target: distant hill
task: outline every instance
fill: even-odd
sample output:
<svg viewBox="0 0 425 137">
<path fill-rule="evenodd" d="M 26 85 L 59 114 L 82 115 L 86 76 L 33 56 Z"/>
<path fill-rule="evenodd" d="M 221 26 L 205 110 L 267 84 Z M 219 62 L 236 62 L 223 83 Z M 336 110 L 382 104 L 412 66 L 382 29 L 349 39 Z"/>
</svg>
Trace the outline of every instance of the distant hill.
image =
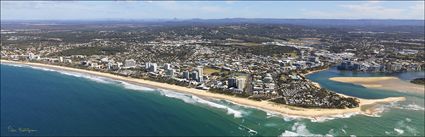
<svg viewBox="0 0 425 137">
<path fill-rule="evenodd" d="M 338 19 L 257 19 L 235 18 L 230 18 L 228 19 L 197 19 L 185 20 L 183 21 L 190 22 L 215 23 L 249 23 L 272 24 L 288 24 L 297 25 L 318 26 L 424 26 L 424 20 L 392 20 L 388 19 L 388 20 L 365 19 L 358 20 Z"/>
<path fill-rule="evenodd" d="M 36 24 L 54 24 L 58 25 L 75 24 L 145 24 L 149 25 L 154 24 L 178 24 L 182 25 L 187 24 L 239 24 L 243 23 L 264 24 L 281 24 L 302 25 L 307 26 L 326 27 L 349 26 L 354 26 L 358 27 L 367 26 L 382 26 L 380 27 L 389 26 L 425 26 L 424 20 L 406 20 L 384 19 L 334 19 L 285 19 L 249 18 L 226 18 L 224 19 L 156 19 L 134 20 L 72 20 L 68 20 L 54 21 L 56 20 L 44 21 L 2 21 L 1 24 L 14 24 L 19 23 Z"/>
</svg>

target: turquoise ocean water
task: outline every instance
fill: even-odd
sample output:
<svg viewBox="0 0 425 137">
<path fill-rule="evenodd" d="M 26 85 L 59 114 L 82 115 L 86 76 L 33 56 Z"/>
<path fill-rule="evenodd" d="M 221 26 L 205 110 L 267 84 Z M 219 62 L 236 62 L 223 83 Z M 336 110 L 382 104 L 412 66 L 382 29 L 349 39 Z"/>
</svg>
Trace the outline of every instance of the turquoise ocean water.
<svg viewBox="0 0 425 137">
<path fill-rule="evenodd" d="M 127 136 L 134 135 L 168 135 L 172 136 L 201 135 L 247 136 L 314 135 L 331 135 L 336 136 L 347 135 L 378 135 L 382 136 L 393 135 L 424 135 L 424 95 L 399 93 L 388 91 L 368 89 L 356 85 L 333 82 L 326 79 L 335 76 L 381 76 L 385 74 L 377 74 L 342 72 L 332 69 L 307 76 L 325 87 L 344 94 L 365 98 L 381 98 L 391 96 L 407 96 L 407 102 L 390 104 L 381 107 L 384 112 L 378 116 L 372 117 L 357 115 L 349 115 L 320 118 L 316 120 L 303 119 L 289 116 L 281 116 L 255 109 L 236 105 L 222 100 L 206 99 L 165 90 L 147 88 L 118 81 L 75 73 L 67 72 L 60 72 L 44 69 L 25 66 L 14 66 L 1 64 L 1 136 L 42 135 L 115 135 Z M 423 72 L 392 74 L 403 79 L 407 80 L 417 77 L 423 76 Z M 18 128 L 37 130 L 30 132 L 23 130 L 21 132 Z"/>
</svg>

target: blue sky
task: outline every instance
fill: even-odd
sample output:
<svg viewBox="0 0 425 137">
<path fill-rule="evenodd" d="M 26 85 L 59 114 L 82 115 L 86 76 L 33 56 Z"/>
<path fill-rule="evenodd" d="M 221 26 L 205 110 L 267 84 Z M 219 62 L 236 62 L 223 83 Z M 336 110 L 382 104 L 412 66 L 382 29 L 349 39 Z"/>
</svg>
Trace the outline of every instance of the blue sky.
<svg viewBox="0 0 425 137">
<path fill-rule="evenodd" d="M 406 2 L 396 1 L 341 1 L 337 2 L 333 1 L 319 1 L 315 2 L 307 1 L 268 1 L 264 2 L 256 1 L 152 1 L 64 1 L 60 2 L 48 1 L 1 1 L 1 20 L 64 20 L 87 19 L 91 20 L 100 19 L 166 19 L 177 18 L 181 19 L 200 18 L 206 19 L 229 18 L 296 18 L 319 19 L 419 19 L 424 20 L 424 1 L 410 1 Z"/>
</svg>

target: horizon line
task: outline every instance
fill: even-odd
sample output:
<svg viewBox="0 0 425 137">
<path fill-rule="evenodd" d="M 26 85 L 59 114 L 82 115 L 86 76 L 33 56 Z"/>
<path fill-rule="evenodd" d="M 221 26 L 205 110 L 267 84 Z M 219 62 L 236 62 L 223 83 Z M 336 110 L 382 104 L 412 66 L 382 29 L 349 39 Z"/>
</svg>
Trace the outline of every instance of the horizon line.
<svg viewBox="0 0 425 137">
<path fill-rule="evenodd" d="M 242 19 L 253 20 L 304 20 L 350 20 L 354 21 L 369 20 L 378 20 L 376 21 L 385 20 L 391 20 L 408 21 L 406 20 L 415 21 L 425 21 L 425 19 L 396 19 L 392 18 L 384 19 L 362 18 L 357 18 L 359 19 L 353 18 L 345 18 L 347 19 L 341 18 L 244 18 L 236 17 L 234 18 L 141 18 L 137 19 L 127 18 L 103 18 L 83 19 L 0 19 L 2 21 L 180 21 L 201 20 L 226 20 L 239 19 L 244 20 Z"/>
</svg>

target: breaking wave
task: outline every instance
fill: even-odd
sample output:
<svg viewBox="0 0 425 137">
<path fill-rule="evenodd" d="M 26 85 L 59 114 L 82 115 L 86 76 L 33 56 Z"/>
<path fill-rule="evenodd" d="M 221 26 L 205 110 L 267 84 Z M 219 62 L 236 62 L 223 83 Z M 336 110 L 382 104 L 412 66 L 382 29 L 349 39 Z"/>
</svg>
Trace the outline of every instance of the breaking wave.
<svg viewBox="0 0 425 137">
<path fill-rule="evenodd" d="M 291 128 L 291 130 L 285 130 L 285 132 L 280 135 L 280 137 L 293 136 L 332 136 L 334 135 L 326 134 L 327 135 L 315 134 L 311 133 L 307 128 L 306 125 L 300 122 L 296 122 Z"/>
<path fill-rule="evenodd" d="M 279 117 L 279 114 L 274 112 L 267 112 L 266 110 L 266 118 L 277 117 Z M 286 118 L 285 116 L 284 118 Z M 285 119 L 285 121 L 286 121 L 286 120 Z"/>
<path fill-rule="evenodd" d="M 341 136 L 347 136 L 347 131 L 345 130 L 349 128 L 347 127 L 349 126 L 345 125 L 343 127 L 336 129 L 331 129 L 328 131 L 328 135 Z M 350 135 L 350 137 L 352 136 L 356 136 L 354 135 Z"/>
<path fill-rule="evenodd" d="M 112 83 L 117 80 L 107 79 L 109 78 L 100 77 L 92 75 L 80 73 L 67 71 L 61 70 L 52 69 L 41 67 L 26 65 L 10 64 L 6 64 L 4 65 L 8 65 L 16 67 L 26 67 L 39 70 L 45 71 L 56 72 L 66 75 L 75 77 L 84 78 L 97 82 L 102 83 Z"/>
<path fill-rule="evenodd" d="M 116 80 L 104 77 L 87 74 L 82 73 L 74 72 L 69 71 L 52 69 L 41 67 L 27 65 L 9 64 L 4 64 L 7 65 L 18 67 L 27 67 L 39 70 L 45 71 L 58 72 L 58 73 L 66 75 L 80 78 L 84 78 L 90 80 L 101 83 L 112 84 L 116 84 L 121 85 L 125 88 L 135 90 L 140 90 L 145 91 L 150 90 L 148 91 L 154 90 L 154 89 L 146 87 L 140 86 L 126 82 L 118 80 Z"/>
<path fill-rule="evenodd" d="M 78 73 L 74 72 L 62 71 L 56 71 L 58 72 L 62 74 L 63 74 L 76 77 L 88 79 L 96 82 L 110 84 L 115 84 L 119 82 L 119 81 L 106 78 L 102 77 L 95 76 L 93 75 Z M 54 69 L 53 71 L 55 71 Z"/>
<path fill-rule="evenodd" d="M 24 64 L 24 67 L 29 67 L 35 69 L 46 71 L 51 71 L 60 72 L 60 71 L 52 69 L 45 68 L 41 67 L 29 66 L 25 66 Z"/>
<path fill-rule="evenodd" d="M 120 83 L 124 88 L 132 90 L 148 91 L 154 91 L 155 89 L 142 86 L 137 85 L 135 84 L 131 84 L 127 82 L 121 81 L 120 82 Z"/>
<path fill-rule="evenodd" d="M 251 135 L 257 135 L 258 133 L 258 132 L 245 126 L 241 125 L 239 125 L 238 129 L 241 130 L 245 130 L 246 131 Z"/>
<path fill-rule="evenodd" d="M 325 122 L 331 120 L 342 118 L 349 118 L 353 116 L 361 114 L 364 115 L 372 117 L 378 117 L 382 116 L 380 114 L 384 113 L 386 111 L 390 110 L 391 108 L 395 108 L 407 110 L 420 111 L 424 111 L 425 109 L 425 108 L 416 104 L 401 105 L 400 103 L 396 102 L 392 102 L 387 104 L 382 104 L 375 108 L 373 114 L 368 114 L 363 112 L 347 113 L 349 114 L 334 115 L 328 116 L 318 117 L 311 119 L 310 118 L 311 122 Z"/>
<path fill-rule="evenodd" d="M 393 131 L 385 131 L 385 134 L 390 135 L 400 135 L 404 134 L 405 131 L 401 129 L 397 128 L 393 128 Z"/>
<path fill-rule="evenodd" d="M 1 64 L 9 66 L 18 67 L 25 67 L 25 65 L 16 64 L 2 63 Z"/>
<path fill-rule="evenodd" d="M 242 117 L 242 113 L 244 112 L 236 110 L 224 105 L 219 104 L 214 102 L 203 99 L 196 96 L 190 95 L 185 94 L 171 91 L 167 90 L 160 89 L 160 94 L 165 96 L 182 100 L 187 103 L 195 104 L 196 103 L 208 105 L 208 106 L 221 109 L 225 109 L 227 112 L 227 114 L 232 115 L 237 118 L 238 118 Z"/>
<path fill-rule="evenodd" d="M 398 134 L 399 135 L 403 134 L 404 132 L 404 130 L 396 128 L 394 128 L 394 132 L 395 130 Z"/>
<path fill-rule="evenodd" d="M 386 108 L 394 108 L 406 110 L 419 111 L 424 111 L 425 109 L 423 106 L 418 105 L 414 103 L 412 104 L 403 105 L 399 103 L 395 102 L 393 102 L 391 103 L 386 105 L 382 105 Z"/>
<path fill-rule="evenodd" d="M 408 104 L 408 105 L 400 107 L 400 109 L 410 110 L 419 111 L 424 111 L 425 109 L 425 108 L 416 104 Z"/>
<path fill-rule="evenodd" d="M 102 83 L 115 84 L 122 85 L 124 88 L 133 90 L 148 91 L 152 91 L 156 89 L 154 89 L 134 84 L 130 84 L 130 83 L 118 80 L 111 79 L 103 77 L 96 76 L 88 74 L 84 74 L 82 73 L 65 71 L 40 67 L 25 65 L 5 64 L 8 65 L 19 67 L 32 67 L 30 68 L 46 71 L 52 71 L 60 73 L 66 75 L 83 78 Z M 166 90 L 158 89 L 157 89 L 160 93 L 162 95 L 173 98 L 180 99 L 187 103 L 196 104 L 194 103 L 204 104 L 215 108 L 224 109 L 228 112 L 226 113 L 232 115 L 237 118 L 243 117 L 242 116 L 242 111 L 240 111 L 230 108 L 230 107 L 206 100 L 192 95 L 188 95 L 181 93 Z"/>
<path fill-rule="evenodd" d="M 325 122 L 331 120 L 342 118 L 349 118 L 356 115 L 361 114 L 360 112 L 353 112 L 355 113 L 350 113 L 337 115 L 325 116 L 320 117 L 316 117 L 312 119 L 310 119 L 312 123 L 313 122 Z"/>
<path fill-rule="evenodd" d="M 290 115 L 286 115 L 271 111 L 259 109 L 260 110 L 264 111 L 265 113 L 266 111 L 266 118 L 276 117 L 280 118 L 284 118 L 282 119 L 286 122 L 297 120 L 303 119 L 304 118 L 300 116 Z"/>
<path fill-rule="evenodd" d="M 416 128 L 413 127 L 409 124 L 412 120 L 410 118 L 406 118 L 403 120 L 399 121 L 396 123 L 394 129 L 393 127 L 393 131 L 385 131 L 385 134 L 390 135 L 411 135 L 415 136 L 419 133 Z"/>
</svg>

